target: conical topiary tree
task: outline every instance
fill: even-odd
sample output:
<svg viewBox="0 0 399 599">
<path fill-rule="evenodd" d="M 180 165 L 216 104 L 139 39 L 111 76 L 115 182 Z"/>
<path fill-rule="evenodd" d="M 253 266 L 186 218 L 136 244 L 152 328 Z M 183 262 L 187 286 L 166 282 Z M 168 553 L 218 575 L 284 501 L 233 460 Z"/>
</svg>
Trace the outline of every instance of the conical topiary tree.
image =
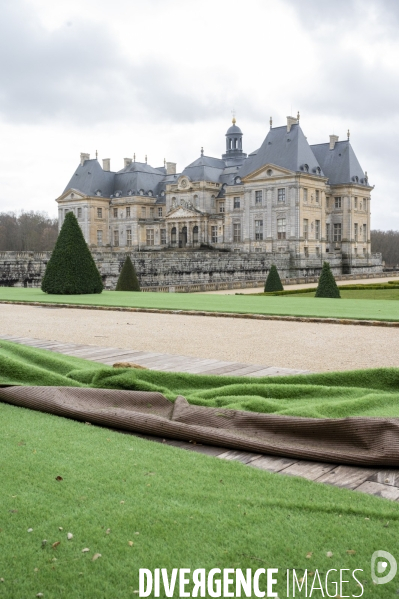
<svg viewBox="0 0 399 599">
<path fill-rule="evenodd" d="M 319 278 L 318 285 L 316 290 L 315 297 L 334 298 L 340 298 L 340 292 L 337 285 L 329 264 L 330 263 L 324 261 L 321 274 Z"/>
<path fill-rule="evenodd" d="M 265 285 L 264 291 L 266 292 L 283 291 L 284 289 L 279 276 L 276 266 L 273 264 L 271 267 L 266 280 Z"/>
<path fill-rule="evenodd" d="M 133 264 L 129 256 L 127 256 L 124 263 L 120 273 L 116 287 L 115 291 L 140 291 L 140 287 L 137 275 Z"/>
<path fill-rule="evenodd" d="M 81 229 L 76 218 L 72 212 L 67 212 L 63 224 L 43 278 L 41 288 L 45 292 L 52 294 L 84 294 L 101 293 L 103 289 L 102 279 L 83 236 Z"/>
</svg>

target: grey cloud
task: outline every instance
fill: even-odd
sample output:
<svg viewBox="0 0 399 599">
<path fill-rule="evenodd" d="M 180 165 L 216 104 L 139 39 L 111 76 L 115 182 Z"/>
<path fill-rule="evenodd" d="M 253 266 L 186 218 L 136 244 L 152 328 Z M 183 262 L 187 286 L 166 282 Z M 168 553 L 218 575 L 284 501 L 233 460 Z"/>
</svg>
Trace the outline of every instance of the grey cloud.
<svg viewBox="0 0 399 599">
<path fill-rule="evenodd" d="M 76 21 L 54 32 L 49 32 L 41 26 L 31 8 L 19 0 L 4 3 L 0 25 L 0 76 L 2 83 L 0 94 L 0 112 L 8 121 L 20 123 L 42 122 L 62 118 L 67 122 L 91 124 L 107 121 L 120 120 L 135 113 L 178 122 L 191 122 L 200 120 L 210 114 L 214 116 L 224 111 L 224 105 L 214 93 L 200 100 L 198 94 L 191 90 L 186 91 L 175 79 L 173 70 L 159 61 L 144 61 L 139 65 L 131 65 L 120 51 L 117 42 L 103 26 L 85 21 Z"/>
<path fill-rule="evenodd" d="M 302 22 L 308 27 L 315 29 L 323 28 L 326 26 L 335 28 L 346 27 L 350 29 L 366 17 L 367 13 L 370 9 L 374 12 L 376 18 L 384 27 L 387 33 L 396 37 L 397 33 L 397 26 L 399 22 L 399 2 L 396 0 L 335 0 L 331 1 L 315 0 L 283 0 L 286 4 L 292 6 L 296 11 Z"/>
</svg>

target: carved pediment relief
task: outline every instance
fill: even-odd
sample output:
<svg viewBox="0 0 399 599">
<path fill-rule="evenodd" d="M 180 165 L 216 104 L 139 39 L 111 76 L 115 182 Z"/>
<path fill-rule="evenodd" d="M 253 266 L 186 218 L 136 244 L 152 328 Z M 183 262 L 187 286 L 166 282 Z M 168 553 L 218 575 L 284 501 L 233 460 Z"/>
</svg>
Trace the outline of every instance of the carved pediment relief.
<svg viewBox="0 0 399 599">
<path fill-rule="evenodd" d="M 287 169 L 270 164 L 267 164 L 245 177 L 245 182 L 261 180 L 263 181 L 272 179 L 276 177 L 280 177 L 294 174 L 293 172 Z"/>
<path fill-rule="evenodd" d="M 173 210 L 167 214 L 166 219 L 169 219 L 174 218 L 172 219 L 181 218 L 188 218 L 192 217 L 197 218 L 203 214 L 199 211 L 193 208 L 189 208 L 181 206 L 180 206 L 175 209 L 171 209 Z"/>
<path fill-rule="evenodd" d="M 74 201 L 86 198 L 87 196 L 81 192 L 75 189 L 70 189 L 66 191 L 57 199 L 62 200 L 69 200 Z"/>
</svg>

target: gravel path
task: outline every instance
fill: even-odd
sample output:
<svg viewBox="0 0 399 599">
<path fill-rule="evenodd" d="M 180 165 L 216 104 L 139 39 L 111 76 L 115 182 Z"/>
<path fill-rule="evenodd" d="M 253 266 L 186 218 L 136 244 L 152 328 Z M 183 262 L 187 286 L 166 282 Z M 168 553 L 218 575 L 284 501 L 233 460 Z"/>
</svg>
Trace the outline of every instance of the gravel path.
<svg viewBox="0 0 399 599">
<path fill-rule="evenodd" d="M 137 313 L 40 307 L 2 304 L 0 308 L 0 335 L 9 335 L 83 344 L 151 351 L 269 366 L 316 371 L 333 371 L 388 366 L 399 366 L 399 329 L 328 324 L 257 320 L 161 314 Z"/>
</svg>

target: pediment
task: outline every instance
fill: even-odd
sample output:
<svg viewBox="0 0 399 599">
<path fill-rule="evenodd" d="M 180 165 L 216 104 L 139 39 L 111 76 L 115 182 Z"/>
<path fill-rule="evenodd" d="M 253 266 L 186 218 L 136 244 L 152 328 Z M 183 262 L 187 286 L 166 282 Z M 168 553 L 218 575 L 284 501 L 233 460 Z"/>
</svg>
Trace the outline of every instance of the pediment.
<svg viewBox="0 0 399 599">
<path fill-rule="evenodd" d="M 293 172 L 289 170 L 282 167 L 271 164 L 267 164 L 246 176 L 244 180 L 245 182 L 249 181 L 266 180 L 289 175 L 293 175 Z"/>
<path fill-rule="evenodd" d="M 75 189 L 72 188 L 67 190 L 57 199 L 60 200 L 70 200 L 72 201 L 86 198 L 87 196 L 81 192 Z"/>
<path fill-rule="evenodd" d="M 194 208 L 189 208 L 181 206 L 179 206 L 167 214 L 165 218 L 168 219 L 184 218 L 188 218 L 193 217 L 198 218 L 198 216 L 202 215 L 202 213 Z"/>
</svg>

